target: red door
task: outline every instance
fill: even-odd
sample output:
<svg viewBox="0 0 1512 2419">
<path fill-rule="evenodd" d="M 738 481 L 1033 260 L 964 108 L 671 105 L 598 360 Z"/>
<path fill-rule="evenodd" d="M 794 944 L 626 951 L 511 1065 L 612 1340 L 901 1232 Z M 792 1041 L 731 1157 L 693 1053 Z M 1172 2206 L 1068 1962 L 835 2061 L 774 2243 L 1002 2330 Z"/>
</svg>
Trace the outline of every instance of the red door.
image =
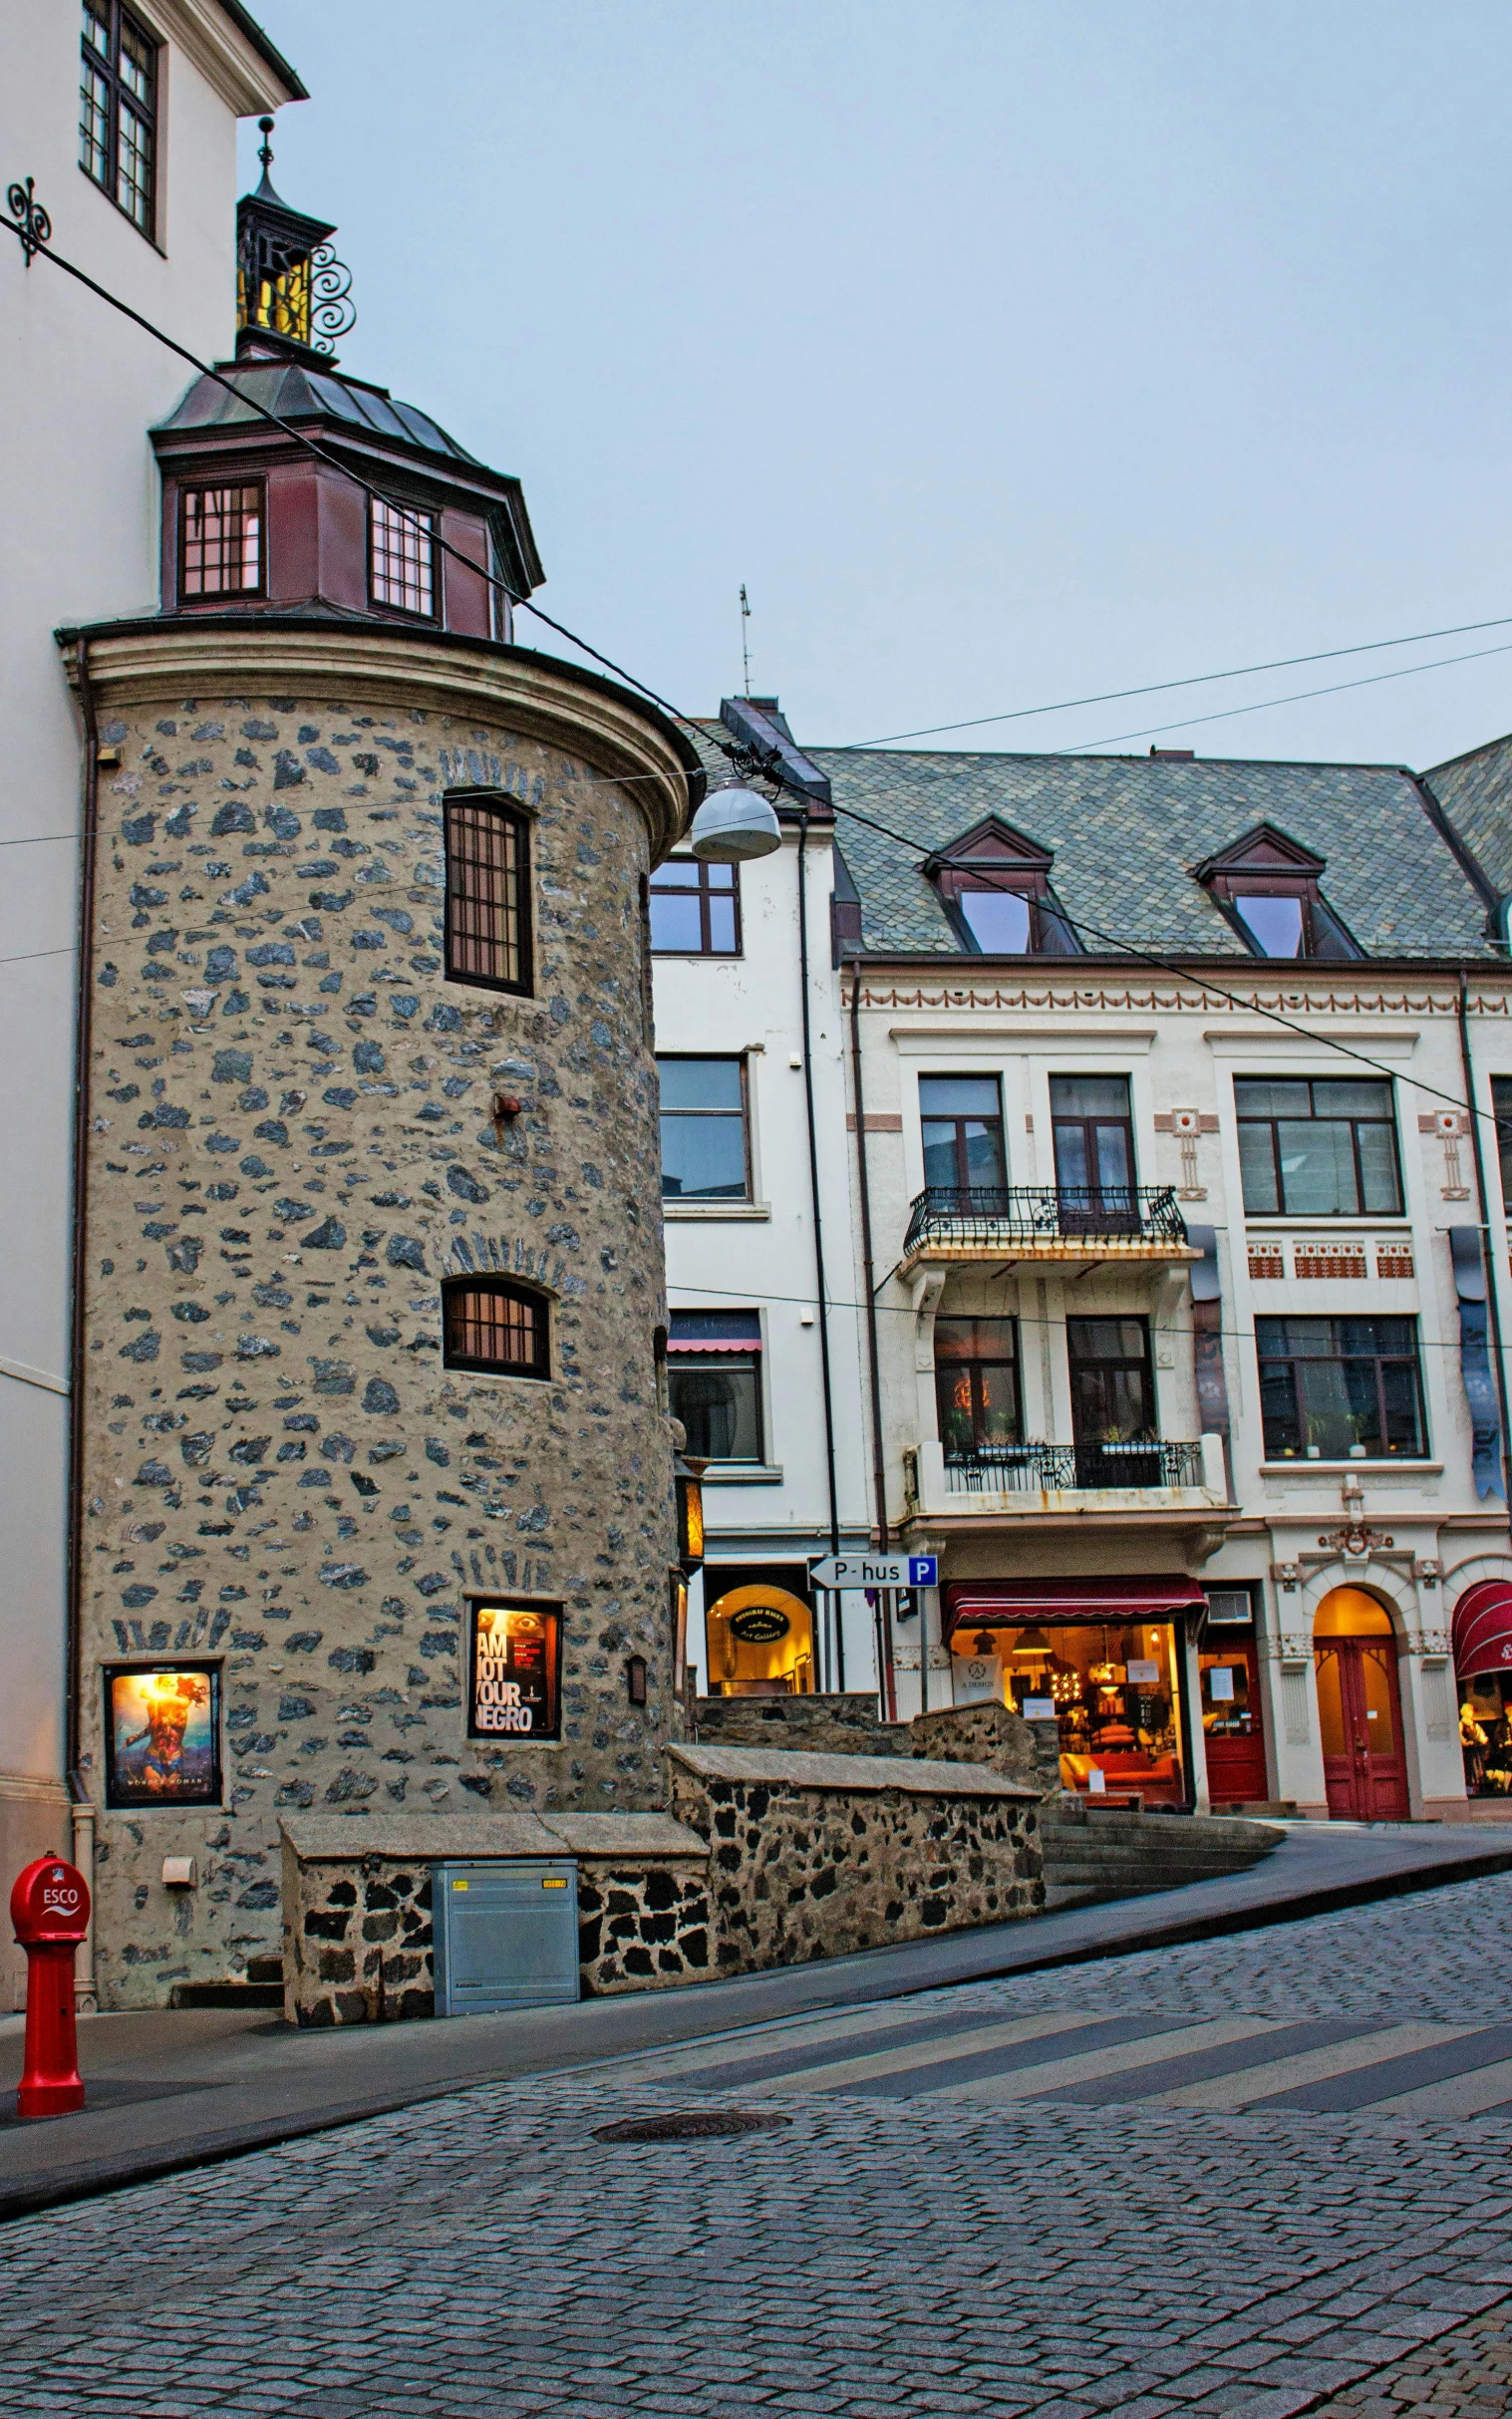
<svg viewBox="0 0 1512 2419">
<path fill-rule="evenodd" d="M 1394 1640 L 1383 1638 L 1338 1638 L 1317 1642 L 1315 1652 L 1326 1786 L 1331 1816 L 1364 1821 L 1408 1820 L 1409 1810 Z"/>
<path fill-rule="evenodd" d="M 1268 1795 L 1265 1752 L 1261 1719 L 1258 1654 L 1252 1637 L 1241 1637 L 1219 1646 L 1217 1632 L 1210 1630 L 1207 1644 L 1200 1653 L 1201 1710 L 1210 1803 L 1216 1806 L 1266 1802 Z"/>
</svg>

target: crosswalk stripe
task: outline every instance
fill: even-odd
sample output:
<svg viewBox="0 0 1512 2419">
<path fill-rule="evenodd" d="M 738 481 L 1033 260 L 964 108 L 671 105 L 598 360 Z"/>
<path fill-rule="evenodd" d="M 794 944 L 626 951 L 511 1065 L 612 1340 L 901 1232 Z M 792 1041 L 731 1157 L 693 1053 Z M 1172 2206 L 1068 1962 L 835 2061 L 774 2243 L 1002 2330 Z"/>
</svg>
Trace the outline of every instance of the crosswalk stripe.
<svg viewBox="0 0 1512 2419">
<path fill-rule="evenodd" d="M 1231 2112 L 1285 2093 L 1445 2041 L 1464 2037 L 1478 2027 L 1418 2022 L 1393 2025 L 1364 2036 L 1258 2064 L 1235 2074 L 1214 2077 L 1150 2095 L 1138 2105 Z"/>
<path fill-rule="evenodd" d="M 911 2028 L 924 2037 L 932 2020 L 943 2032 L 952 2019 L 942 2007 L 929 2020 L 921 2017 L 917 1998 L 888 2005 L 875 2004 L 827 2018 L 781 2019 L 681 2046 L 638 2053 L 612 2062 L 616 2081 L 650 2081 L 738 2064 L 814 2045 L 819 2046 Z"/>
<path fill-rule="evenodd" d="M 1371 2116 L 1400 2115 L 1424 2119 L 1469 2117 L 1512 2100 L 1512 2058 L 1503 2060 L 1369 2103 L 1362 2112 Z"/>
<path fill-rule="evenodd" d="M 1044 2092 L 1156 2063 L 1169 2058 L 1252 2037 L 1261 2038 L 1285 2027 L 1282 2018 L 1235 2017 L 1179 2026 L 1138 2040 L 1057 2059 L 1034 2066 L 932 2088 L 926 2085 L 921 2096 L 1002 2104 L 1035 2098 Z"/>
<path fill-rule="evenodd" d="M 1056 2011 L 902 2045 L 896 2048 L 823 2063 L 755 2081 L 749 2088 L 755 2096 L 786 2091 L 844 2091 L 845 2086 L 893 2074 L 904 2074 L 964 2056 L 972 2056 L 1034 2040 L 1063 2035 L 1112 2020 L 1104 2009 L 1080 2014 Z"/>
</svg>

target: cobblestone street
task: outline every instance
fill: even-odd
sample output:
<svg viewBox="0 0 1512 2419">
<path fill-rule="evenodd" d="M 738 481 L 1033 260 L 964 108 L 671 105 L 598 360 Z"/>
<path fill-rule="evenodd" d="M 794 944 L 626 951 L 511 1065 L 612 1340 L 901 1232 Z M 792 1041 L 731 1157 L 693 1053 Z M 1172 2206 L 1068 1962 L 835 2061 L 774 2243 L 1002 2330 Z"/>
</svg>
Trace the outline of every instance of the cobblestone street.
<svg viewBox="0 0 1512 2419">
<path fill-rule="evenodd" d="M 275 2150 L 14 2223 L 1 2234 L 0 2409 L 33 2412 L 380 2419 L 433 2412 L 717 2418 L 752 2410 L 821 2419 L 966 2419 L 971 2413 L 1144 2419 L 1190 2410 L 1253 2419 L 1506 2412 L 1512 2395 L 1512 2162 L 1507 2151 L 1510 1881 L 1494 1879 L 1240 1937 L 800 2019 L 529 2084 L 480 2088 Z M 788 2122 L 741 2138 L 629 2144 L 597 2140 L 597 2127 L 688 2107 L 760 2109 Z"/>
</svg>

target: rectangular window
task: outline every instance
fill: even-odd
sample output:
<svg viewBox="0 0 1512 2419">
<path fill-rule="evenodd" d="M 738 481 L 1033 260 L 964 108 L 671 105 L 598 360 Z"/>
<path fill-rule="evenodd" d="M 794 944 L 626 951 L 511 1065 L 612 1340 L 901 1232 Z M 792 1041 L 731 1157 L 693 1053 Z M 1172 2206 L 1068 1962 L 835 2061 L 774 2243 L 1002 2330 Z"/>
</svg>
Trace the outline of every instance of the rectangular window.
<svg viewBox="0 0 1512 2419">
<path fill-rule="evenodd" d="M 111 1808 L 218 1805 L 222 1796 L 218 1664 L 194 1663 L 145 1666 L 107 1666 L 103 1672 L 105 1701 L 106 1801 Z"/>
<path fill-rule="evenodd" d="M 1403 1208 L 1390 1081 L 1349 1078 L 1275 1080 L 1239 1077 L 1234 1081 L 1245 1212 L 1312 1217 L 1336 1215 L 1397 1215 Z"/>
<path fill-rule="evenodd" d="M 1059 1075 L 1051 1077 L 1050 1090 L 1058 1191 L 1093 1206 L 1105 1203 L 1114 1211 L 1133 1209 L 1134 1168 L 1133 1133 L 1128 1079 L 1124 1076 Z"/>
<path fill-rule="evenodd" d="M 938 1318 L 935 1323 L 934 1344 L 937 1399 L 941 1439 L 947 1460 L 970 1455 L 986 1447 L 1011 1445 L 1022 1441 L 1017 1320 L 1010 1318 Z"/>
<path fill-rule="evenodd" d="M 537 1378 L 549 1377 L 549 1310 L 546 1296 L 502 1280 L 453 1280 L 443 1287 L 445 1366 Z"/>
<path fill-rule="evenodd" d="M 671 858 L 650 877 L 650 911 L 653 954 L 741 955 L 738 868 L 734 863 L 705 862 L 690 858 Z"/>
<path fill-rule="evenodd" d="M 420 617 L 435 618 L 434 541 L 435 514 L 375 498 L 370 502 L 370 600 Z"/>
<path fill-rule="evenodd" d="M 657 1061 L 661 1087 L 662 1193 L 666 1201 L 743 1201 L 751 1196 L 744 1060 L 740 1058 L 662 1057 Z"/>
<path fill-rule="evenodd" d="M 476 1598 L 469 1603 L 471 1625 L 467 1728 L 469 1737 L 508 1740 L 560 1737 L 561 1606 Z"/>
<path fill-rule="evenodd" d="M 1408 1317 L 1259 1318 L 1255 1321 L 1265 1452 L 1267 1459 L 1421 1457 L 1425 1447 L 1416 1320 Z"/>
<path fill-rule="evenodd" d="M 264 521 L 263 490 L 259 481 L 231 486 L 183 489 L 180 508 L 179 589 L 181 599 L 261 593 L 263 586 L 262 537 Z"/>
<path fill-rule="evenodd" d="M 1079 1461 L 1085 1453 L 1114 1456 L 1108 1474 L 1099 1479 L 1078 1474 L 1079 1484 L 1143 1484 L 1135 1456 L 1121 1455 L 1119 1448 L 1154 1441 L 1157 1430 L 1155 1396 L 1147 1321 L 1142 1318 L 1067 1318 L 1066 1331 L 1071 1390 L 1072 1430 Z"/>
<path fill-rule="evenodd" d="M 687 1453 L 701 1459 L 762 1463 L 763 1451 L 759 1366 L 760 1341 L 759 1315 L 755 1311 L 696 1312 L 672 1310 L 668 1348 L 667 1378 L 671 1416 L 681 1420 L 687 1432 Z"/>
<path fill-rule="evenodd" d="M 1007 1184 L 1000 1082 L 996 1076 L 921 1075 L 919 1083 L 925 1186 L 959 1189 L 1002 1189 Z"/>
<path fill-rule="evenodd" d="M 486 795 L 464 792 L 448 796 L 445 802 L 446 898 L 446 978 L 527 995 L 532 983 L 528 825 L 524 817 Z"/>
<path fill-rule="evenodd" d="M 1495 1132 L 1505 1212 L 1512 1218 L 1512 1076 L 1493 1076 L 1491 1083 L 1492 1098 L 1496 1124 Z"/>
<path fill-rule="evenodd" d="M 83 0 L 79 141 L 79 164 L 151 240 L 155 232 L 155 165 L 157 86 L 157 46 L 118 0 Z"/>
</svg>

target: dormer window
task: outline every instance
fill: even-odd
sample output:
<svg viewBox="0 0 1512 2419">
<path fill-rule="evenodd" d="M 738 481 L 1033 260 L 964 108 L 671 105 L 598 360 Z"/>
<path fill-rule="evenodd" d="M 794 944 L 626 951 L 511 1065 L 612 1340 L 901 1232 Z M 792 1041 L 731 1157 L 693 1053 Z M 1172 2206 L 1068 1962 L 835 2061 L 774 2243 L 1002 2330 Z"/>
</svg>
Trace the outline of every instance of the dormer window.
<svg viewBox="0 0 1512 2419">
<path fill-rule="evenodd" d="M 1270 824 L 1259 825 L 1241 840 L 1193 869 L 1195 879 L 1201 882 L 1254 955 L 1272 959 L 1355 959 L 1363 954 L 1323 896 L 1320 884 L 1327 862 Z"/>
<path fill-rule="evenodd" d="M 435 618 L 434 541 L 434 514 L 374 498 L 370 507 L 370 590 L 372 602 L 426 618 Z"/>
<path fill-rule="evenodd" d="M 1050 886 L 1051 852 L 992 816 L 924 865 L 926 876 L 934 881 L 958 939 L 967 950 L 984 955 L 1076 954 L 1080 946 Z"/>
</svg>

